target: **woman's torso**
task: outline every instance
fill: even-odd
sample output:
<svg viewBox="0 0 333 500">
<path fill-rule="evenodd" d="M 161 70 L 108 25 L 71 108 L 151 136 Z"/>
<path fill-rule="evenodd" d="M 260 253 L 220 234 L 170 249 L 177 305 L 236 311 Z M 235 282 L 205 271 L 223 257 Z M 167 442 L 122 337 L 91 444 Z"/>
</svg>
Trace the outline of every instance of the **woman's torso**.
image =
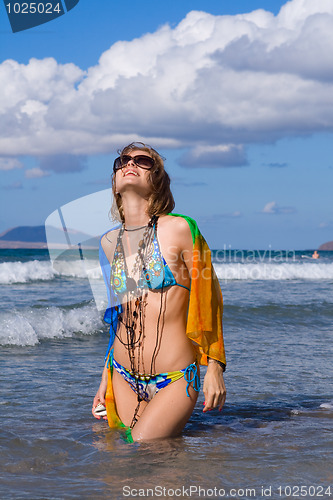
<svg viewBox="0 0 333 500">
<path fill-rule="evenodd" d="M 161 254 L 178 284 L 165 288 L 151 289 L 146 286 L 143 293 L 144 300 L 142 309 L 144 327 L 140 337 L 140 332 L 142 323 L 138 316 L 134 324 L 135 334 L 131 354 L 134 358 L 134 364 L 141 373 L 159 373 L 181 369 L 192 363 L 195 357 L 192 343 L 186 335 L 186 325 L 189 296 L 189 290 L 183 287 L 190 287 L 190 279 L 189 272 L 181 255 L 182 251 L 179 235 L 177 230 L 178 220 L 171 216 L 164 216 L 159 218 L 155 235 L 157 239 Z M 124 345 L 128 340 L 125 324 L 127 315 L 133 317 L 133 311 L 137 310 L 135 306 L 135 298 L 131 302 L 131 306 L 127 307 L 127 293 L 122 297 L 123 321 L 118 322 L 118 329 L 114 344 L 114 358 L 125 367 L 131 369 L 133 365 L 129 358 L 129 351 Z M 122 246 L 124 250 L 127 270 L 129 275 L 138 260 L 137 253 L 137 241 L 141 236 L 135 235 L 130 232 L 123 232 L 122 239 Z M 102 238 L 102 245 L 110 264 L 114 263 L 116 242 L 119 232 L 113 231 L 107 234 L 111 243 Z M 133 278 L 138 278 L 137 274 L 133 273 Z"/>
</svg>

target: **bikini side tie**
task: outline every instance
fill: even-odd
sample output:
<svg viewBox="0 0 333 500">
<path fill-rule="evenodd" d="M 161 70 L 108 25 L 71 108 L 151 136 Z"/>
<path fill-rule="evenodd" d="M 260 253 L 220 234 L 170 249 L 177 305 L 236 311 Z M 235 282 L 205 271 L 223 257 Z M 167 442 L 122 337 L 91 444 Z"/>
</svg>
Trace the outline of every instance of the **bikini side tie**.
<svg viewBox="0 0 333 500">
<path fill-rule="evenodd" d="M 197 367 L 196 363 L 193 363 L 186 367 L 186 368 L 184 372 L 184 378 L 187 383 L 186 390 L 187 396 L 190 397 L 188 390 L 189 387 L 192 382 L 193 384 L 193 389 L 197 392 L 201 391 L 200 390 L 200 380 L 197 371 Z"/>
</svg>

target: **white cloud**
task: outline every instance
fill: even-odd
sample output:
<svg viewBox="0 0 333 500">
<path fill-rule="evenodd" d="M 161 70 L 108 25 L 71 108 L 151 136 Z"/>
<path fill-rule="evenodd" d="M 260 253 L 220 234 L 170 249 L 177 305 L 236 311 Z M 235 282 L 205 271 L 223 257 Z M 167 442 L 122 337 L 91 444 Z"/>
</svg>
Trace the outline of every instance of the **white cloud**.
<svg viewBox="0 0 333 500">
<path fill-rule="evenodd" d="M 191 150 L 184 154 L 180 159 L 180 164 L 184 166 L 195 167 L 210 167 L 233 166 L 243 166 L 248 164 L 244 149 L 242 145 L 226 144 L 224 145 L 216 145 L 218 146 L 204 145 L 194 146 Z"/>
<path fill-rule="evenodd" d="M 22 166 L 23 166 L 21 162 L 15 158 L 11 157 L 0 157 L 0 170 L 4 171 L 22 168 Z"/>
<path fill-rule="evenodd" d="M 44 177 L 50 175 L 50 173 L 44 171 L 37 167 L 35 168 L 29 169 L 25 171 L 25 177 L 30 179 L 33 178 L 39 178 Z"/>
<path fill-rule="evenodd" d="M 73 64 L 60 64 L 51 58 L 41 60 L 31 59 L 27 66 L 10 59 L 0 64 L 0 121 L 3 131 L 0 135 L 0 154 L 5 156 L 32 155 L 38 157 L 53 155 L 86 155 L 113 151 L 131 140 L 142 140 L 160 148 L 188 148 L 181 161 L 185 165 L 204 166 L 203 157 L 210 158 L 211 166 L 232 166 L 246 164 L 246 143 L 273 141 L 283 137 L 333 130 L 333 0 L 292 0 L 284 5 L 277 16 L 263 10 L 235 16 L 217 16 L 192 10 L 175 28 L 165 25 L 155 32 L 127 42 L 117 42 L 102 54 L 97 64 L 85 72 Z"/>
<path fill-rule="evenodd" d="M 296 211 L 297 210 L 293 207 L 282 207 L 278 205 L 276 201 L 272 201 L 268 203 L 267 203 L 263 209 L 262 209 L 261 213 L 268 214 L 288 214 L 295 213 Z"/>
<path fill-rule="evenodd" d="M 277 205 L 278 204 L 274 201 L 267 203 L 264 208 L 263 207 L 262 213 L 269 213 L 267 214 L 277 213 L 275 212 Z"/>
</svg>

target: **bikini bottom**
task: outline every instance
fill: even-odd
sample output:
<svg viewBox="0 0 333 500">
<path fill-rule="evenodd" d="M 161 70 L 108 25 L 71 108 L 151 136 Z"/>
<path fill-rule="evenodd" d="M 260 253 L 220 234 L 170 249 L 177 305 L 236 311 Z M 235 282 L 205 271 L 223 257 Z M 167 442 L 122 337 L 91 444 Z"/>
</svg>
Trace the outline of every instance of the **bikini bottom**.
<svg viewBox="0 0 333 500">
<path fill-rule="evenodd" d="M 125 425 L 118 416 L 113 390 L 112 379 L 113 369 L 117 370 L 120 373 L 117 366 L 122 370 L 129 379 L 125 378 L 123 372 L 121 374 L 133 390 L 137 393 L 137 378 L 113 359 L 113 349 L 110 353 L 109 360 L 107 365 L 108 371 L 108 379 L 106 395 L 105 397 L 108 423 L 110 428 L 118 429 L 123 432 L 123 436 L 126 442 L 133 443 L 133 439 L 131 433 L 131 428 Z M 140 381 L 139 385 L 142 384 L 142 389 L 150 399 L 144 399 L 149 401 L 159 390 L 182 377 L 186 380 L 187 384 L 186 390 L 188 398 L 189 395 L 188 389 L 191 383 L 195 391 L 199 392 L 200 388 L 200 380 L 198 375 L 197 366 L 194 362 L 187 367 L 185 369 L 173 372 L 158 374 L 151 377 L 148 376 L 148 380 Z M 139 375 L 139 377 L 144 377 L 144 375 Z M 149 383 L 150 381 L 150 386 L 148 389 Z"/>
<path fill-rule="evenodd" d="M 200 380 L 198 375 L 196 363 L 192 363 L 185 368 L 177 371 L 161 373 L 154 375 L 148 375 L 131 372 L 121 365 L 113 358 L 112 363 L 114 368 L 124 379 L 130 386 L 135 393 L 139 396 L 141 400 L 148 402 L 163 388 L 183 377 L 187 383 L 186 390 L 187 396 L 190 397 L 188 390 L 191 383 L 195 391 L 199 392 L 200 388 Z"/>
</svg>

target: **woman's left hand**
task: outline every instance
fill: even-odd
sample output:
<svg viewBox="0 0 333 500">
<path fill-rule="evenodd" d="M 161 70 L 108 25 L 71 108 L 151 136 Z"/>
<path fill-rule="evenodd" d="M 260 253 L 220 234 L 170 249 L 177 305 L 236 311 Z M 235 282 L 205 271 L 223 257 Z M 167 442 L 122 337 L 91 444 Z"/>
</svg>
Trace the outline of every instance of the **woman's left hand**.
<svg viewBox="0 0 333 500">
<path fill-rule="evenodd" d="M 206 412 L 214 408 L 219 407 L 219 411 L 221 411 L 226 399 L 226 389 L 223 377 L 223 371 L 222 367 L 211 359 L 208 365 L 206 374 L 204 378 L 203 391 L 205 396 L 205 400 L 203 412 Z"/>
</svg>

